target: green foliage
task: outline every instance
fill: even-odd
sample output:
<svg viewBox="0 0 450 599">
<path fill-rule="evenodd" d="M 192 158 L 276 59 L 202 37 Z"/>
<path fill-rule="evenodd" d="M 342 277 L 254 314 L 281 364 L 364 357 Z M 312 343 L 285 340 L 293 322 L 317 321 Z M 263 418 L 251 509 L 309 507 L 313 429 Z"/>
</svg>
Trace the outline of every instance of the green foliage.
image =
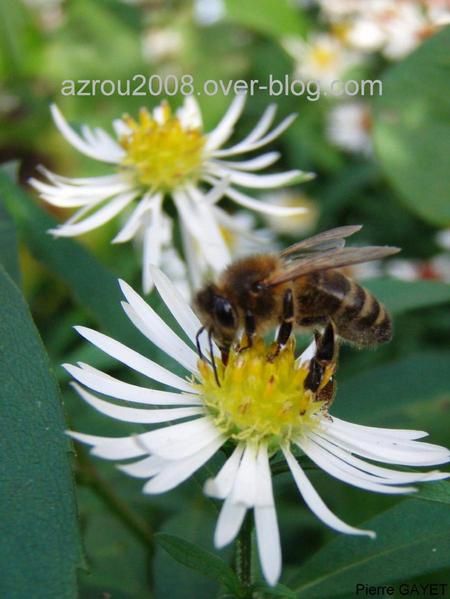
<svg viewBox="0 0 450 599">
<path fill-rule="evenodd" d="M 315 598 L 332 597 L 346 593 L 350 596 L 355 590 L 356 583 L 361 582 L 368 585 L 379 585 L 400 581 L 410 580 L 412 573 L 419 575 L 435 571 L 450 565 L 450 516 L 447 506 L 436 504 L 425 505 L 414 500 L 407 500 L 364 523 L 364 528 L 377 531 L 377 539 L 372 540 L 355 537 L 341 536 L 330 543 L 303 565 L 301 572 L 292 578 L 291 585 L 299 597 Z"/>
<path fill-rule="evenodd" d="M 20 274 L 18 260 L 18 251 L 16 231 L 14 223 L 1 204 L 0 205 L 0 263 L 16 284 L 20 286 Z"/>
<path fill-rule="evenodd" d="M 59 392 L 50 364 L 24 299 L 4 270 L 0 266 L 0 299 L 3 315 L 0 322 L 0 404 L 2 427 L 1 442 L 2 462 L 0 512 L 2 516 L 2 532 L 0 544 L 0 560 L 3 564 L 0 582 L 0 594 L 4 597 L 18 598 L 28 596 L 45 599 L 49 597 L 72 598 L 77 597 L 76 582 L 76 570 L 82 564 L 73 483 L 69 461 L 69 442 L 64 433 L 65 428 Z"/>
<path fill-rule="evenodd" d="M 111 173 L 111 167 L 83 157 L 60 136 L 50 118 L 48 104 L 54 100 L 77 129 L 83 122 L 111 130 L 111 121 L 125 113 L 136 115 L 141 106 L 155 107 L 162 97 L 90 96 L 61 97 L 63 79 L 124 79 L 137 75 L 193 74 L 198 89 L 208 79 L 227 81 L 292 77 L 294 65 L 281 43 L 286 36 L 307 37 L 327 27 L 315 8 L 287 0 L 225 0 L 225 18 L 207 27 L 193 20 L 193 2 L 125 2 L 121 0 L 83 0 L 61 3 L 61 13 L 41 10 L 45 3 L 4 0 L 0 4 L 0 160 L 21 159 L 20 182 L 0 171 L 0 263 L 8 274 L 0 268 L 0 372 L 2 463 L 0 517 L 2 521 L 0 595 L 7 597 L 80 597 L 88 599 L 110 594 L 113 599 L 238 597 L 244 594 L 231 566 L 233 546 L 216 553 L 212 541 L 219 505 L 202 496 L 202 482 L 223 464 L 222 454 L 189 481 L 163 496 L 142 495 L 142 484 L 77 448 L 75 472 L 78 495 L 78 524 L 64 428 L 111 436 L 138 432 L 144 428 L 110 420 L 85 405 L 67 386 L 68 378 L 59 363 L 83 361 L 129 382 L 141 382 L 137 375 L 80 339 L 71 328 L 75 323 L 96 327 L 170 369 L 177 367 L 131 325 L 120 307 L 119 275 L 139 290 L 139 258 L 131 244 L 112 246 L 109 242 L 119 223 L 113 222 L 82 240 L 54 239 L 46 232 L 68 215 L 42 205 L 21 187 L 40 162 L 59 174 L 78 177 Z M 279 240 L 284 246 L 311 232 L 346 224 L 362 223 L 364 227 L 353 243 L 400 245 L 403 257 L 429 261 L 444 251 L 435 241 L 436 231 L 450 224 L 449 180 L 449 28 L 425 41 L 414 53 L 390 67 L 381 55 L 371 55 L 362 75 L 383 81 L 383 96 L 373 99 L 373 133 L 377 157 L 339 150 L 327 137 L 329 110 L 348 99 L 324 97 L 315 102 L 283 94 L 274 98 L 263 92 L 250 97 L 230 143 L 246 136 L 271 101 L 279 105 L 275 123 L 293 111 L 300 117 L 271 148 L 281 152 L 280 170 L 297 168 L 318 173 L 316 179 L 293 189 L 295 193 L 308 193 L 319 213 L 319 222 Z M 304 456 L 300 462 L 334 512 L 354 523 L 364 522 L 378 533 L 377 541 L 336 535 L 305 508 L 281 460 L 274 468 L 274 486 L 283 544 L 283 583 L 271 589 L 258 578 L 252 588 L 259 597 L 351 597 L 356 583 L 377 584 L 399 581 L 435 582 L 449 576 L 449 481 L 421 484 L 413 499 L 403 501 L 350 488 L 317 470 Z M 342 349 L 333 414 L 361 424 L 427 430 L 431 442 L 449 446 L 450 354 L 448 350 L 450 286 L 442 281 L 404 281 L 382 278 L 363 282 L 394 315 L 394 341 L 375 350 Z M 219 95 L 198 97 L 207 131 L 219 121 L 232 98 Z M 176 31 L 163 58 L 154 57 L 158 44 L 152 36 Z M 166 321 L 173 322 L 154 293 L 148 300 Z M 85 569 L 75 579 L 82 560 L 77 526 L 84 537 Z M 53 369 L 63 384 L 65 425 Z M 237 208 L 225 199 L 220 205 L 232 214 Z M 179 93 L 167 100 L 176 107 L 182 99 Z M 51 359 L 45 353 L 30 311 Z M 175 214 L 169 200 L 164 207 Z"/>
<path fill-rule="evenodd" d="M 240 584 L 236 575 L 230 567 L 217 556 L 179 537 L 173 535 L 162 533 L 158 533 L 155 538 L 156 542 L 174 559 L 183 565 L 200 573 L 205 576 L 218 581 L 224 586 L 236 597 L 240 597 Z"/>
<path fill-rule="evenodd" d="M 395 315 L 411 310 L 422 308 L 429 308 L 436 305 L 450 303 L 450 285 L 445 283 L 429 281 L 414 281 L 410 282 L 394 279 L 373 279 L 366 282 L 364 285 L 366 287 L 389 308 L 390 312 Z"/>
<path fill-rule="evenodd" d="M 375 142 L 382 166 L 406 206 L 428 222 L 439 226 L 450 225 L 450 189 L 447 163 L 450 152 L 450 112 L 448 100 L 450 93 L 449 61 L 450 51 L 450 29 L 447 27 L 424 44 L 410 56 L 389 70 L 383 80 L 383 95 L 376 100 L 375 133 Z"/>
<path fill-rule="evenodd" d="M 257 7 L 252 0 L 226 0 L 227 15 L 232 21 L 265 34 L 277 37 L 291 35 L 304 35 L 306 27 L 306 18 L 300 11 L 295 9 L 287 0 L 280 0 L 275 3 L 270 0 L 259 0 Z"/>
<path fill-rule="evenodd" d="M 72 291 L 76 300 L 87 310 L 104 329 L 125 342 L 131 343 L 135 347 L 144 347 L 144 340 L 129 324 L 121 308 L 120 302 L 123 298 L 116 277 L 103 266 L 88 252 L 76 242 L 69 239 L 54 240 L 47 231 L 56 225 L 56 221 L 42 210 L 25 192 L 12 182 L 6 173 L 0 171 L 0 195 L 8 209 L 16 220 L 18 229 L 35 257 L 42 262 L 67 284 Z"/>
</svg>

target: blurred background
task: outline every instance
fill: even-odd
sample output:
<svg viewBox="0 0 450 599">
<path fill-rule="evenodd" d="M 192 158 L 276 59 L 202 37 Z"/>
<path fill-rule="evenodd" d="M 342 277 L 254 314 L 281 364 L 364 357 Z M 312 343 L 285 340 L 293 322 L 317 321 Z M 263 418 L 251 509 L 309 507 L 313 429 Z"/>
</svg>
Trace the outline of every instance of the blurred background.
<svg viewBox="0 0 450 599">
<path fill-rule="evenodd" d="M 120 314 L 108 322 L 99 307 L 106 291 L 87 286 L 84 268 L 103 268 L 101 277 L 123 278 L 140 290 L 140 257 L 133 244 L 110 245 L 117 221 L 77 240 L 87 251 L 64 263 L 59 244 L 43 234 L 51 219 L 66 220 L 68 213 L 42 205 L 26 183 L 39 164 L 70 177 L 90 176 L 109 172 L 69 147 L 50 119 L 49 104 L 55 101 L 72 124 L 85 123 L 111 131 L 111 122 L 125 113 L 135 116 L 142 105 L 152 108 L 166 96 L 62 96 L 61 87 L 64 80 L 128 80 L 134 75 L 192 75 L 198 88 L 207 80 L 290 78 L 323 82 L 334 80 L 381 80 L 383 94 L 314 98 L 281 95 L 273 99 L 264 91 L 249 98 L 234 139 L 244 137 L 270 102 L 278 103 L 278 119 L 297 111 L 298 119 L 273 146 L 283 154 L 277 169 L 299 168 L 317 173 L 315 179 L 298 187 L 259 195 L 266 202 L 308 206 L 309 212 L 300 219 L 254 220 L 258 228 L 271 228 L 280 247 L 323 229 L 348 224 L 364 224 L 356 243 L 397 245 L 403 249 L 399 257 L 351 272 L 385 301 L 394 315 L 395 336 L 388 346 L 366 351 L 343 348 L 335 413 L 366 424 L 419 428 L 431 432 L 433 442 L 449 445 L 450 364 L 450 185 L 448 175 L 450 128 L 450 37 L 448 8 L 445 0 L 362 2 L 351 1 L 239 0 L 154 1 L 148 0 L 2 0 L 0 7 L 0 163 L 17 162 L 19 183 L 33 199 L 24 204 L 7 202 L 19 231 L 20 282 L 62 388 L 68 427 L 96 434 L 113 434 L 129 430 L 95 414 L 69 390 L 67 377 L 59 364 L 81 359 L 127 380 L 139 381 L 103 354 L 83 344 L 72 329 L 74 324 L 87 324 L 111 334 Z M 152 530 L 171 532 L 211 549 L 217 506 L 201 495 L 202 476 L 161 497 L 144 497 L 139 484 L 78 450 L 75 465 L 80 522 L 84 541 L 85 568 L 80 571 L 80 597 L 218 597 L 218 585 L 178 564 L 152 541 Z M 281 475 L 275 483 L 285 561 L 284 580 L 334 536 L 303 507 L 289 477 Z M 335 513 L 356 524 L 392 506 L 400 500 L 362 493 L 314 472 L 311 477 Z M 199 97 L 206 132 L 218 122 L 232 98 L 221 94 Z M 124 316 L 117 329 L 131 342 Z M 155 359 L 155 350 L 141 341 L 141 350 Z M 183 100 L 179 94 L 167 98 L 175 108 Z M 233 213 L 235 206 L 222 202 Z"/>
</svg>

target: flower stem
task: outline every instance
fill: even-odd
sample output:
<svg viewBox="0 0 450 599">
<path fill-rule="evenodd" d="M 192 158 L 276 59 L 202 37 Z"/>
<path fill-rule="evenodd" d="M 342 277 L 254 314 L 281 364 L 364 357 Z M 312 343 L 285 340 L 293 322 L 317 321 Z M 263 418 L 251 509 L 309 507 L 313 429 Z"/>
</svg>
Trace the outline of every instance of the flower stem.
<svg viewBox="0 0 450 599">
<path fill-rule="evenodd" d="M 98 496 L 102 498 L 109 507 L 148 549 L 152 555 L 154 549 L 153 540 L 153 534 L 148 524 L 130 509 L 110 487 L 108 483 L 101 477 L 94 466 L 90 461 L 83 449 L 78 449 L 78 459 L 79 465 L 78 476 L 80 483 L 89 486 Z"/>
<path fill-rule="evenodd" d="M 249 596 L 249 593 L 252 582 L 251 571 L 252 535 L 253 523 L 253 519 L 251 515 L 247 513 L 236 543 L 235 570 L 239 580 L 245 597 Z"/>
</svg>

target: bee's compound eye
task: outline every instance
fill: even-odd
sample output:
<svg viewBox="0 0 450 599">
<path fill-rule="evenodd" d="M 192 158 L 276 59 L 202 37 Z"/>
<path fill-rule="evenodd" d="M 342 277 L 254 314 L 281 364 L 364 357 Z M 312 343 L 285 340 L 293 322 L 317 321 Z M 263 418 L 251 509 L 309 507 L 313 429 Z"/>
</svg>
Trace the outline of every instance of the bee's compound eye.
<svg viewBox="0 0 450 599">
<path fill-rule="evenodd" d="M 216 297 L 214 305 L 214 312 L 217 320 L 221 326 L 228 328 L 235 328 L 235 317 L 233 309 L 231 303 L 227 299 L 220 297 Z"/>
<path fill-rule="evenodd" d="M 251 286 L 251 292 L 257 295 L 259 295 L 265 288 L 265 286 L 260 282 L 253 282 Z"/>
</svg>

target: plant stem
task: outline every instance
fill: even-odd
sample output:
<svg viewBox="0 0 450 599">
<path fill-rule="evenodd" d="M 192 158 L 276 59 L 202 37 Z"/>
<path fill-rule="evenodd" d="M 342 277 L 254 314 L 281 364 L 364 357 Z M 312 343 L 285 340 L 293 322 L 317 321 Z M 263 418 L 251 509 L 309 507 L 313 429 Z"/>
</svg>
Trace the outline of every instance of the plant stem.
<svg viewBox="0 0 450 599">
<path fill-rule="evenodd" d="M 251 566 L 252 538 L 253 520 L 251 515 L 247 513 L 236 542 L 235 570 L 241 584 L 242 589 L 247 597 L 252 583 L 251 576 Z"/>
<path fill-rule="evenodd" d="M 131 531 L 133 531 L 137 538 L 147 546 L 151 553 L 153 552 L 153 535 L 149 526 L 122 501 L 119 496 L 115 494 L 108 483 L 100 476 L 95 467 L 90 461 L 86 454 L 82 449 L 78 449 L 79 472 L 78 472 L 80 483 L 91 487 L 117 515 Z"/>
</svg>

